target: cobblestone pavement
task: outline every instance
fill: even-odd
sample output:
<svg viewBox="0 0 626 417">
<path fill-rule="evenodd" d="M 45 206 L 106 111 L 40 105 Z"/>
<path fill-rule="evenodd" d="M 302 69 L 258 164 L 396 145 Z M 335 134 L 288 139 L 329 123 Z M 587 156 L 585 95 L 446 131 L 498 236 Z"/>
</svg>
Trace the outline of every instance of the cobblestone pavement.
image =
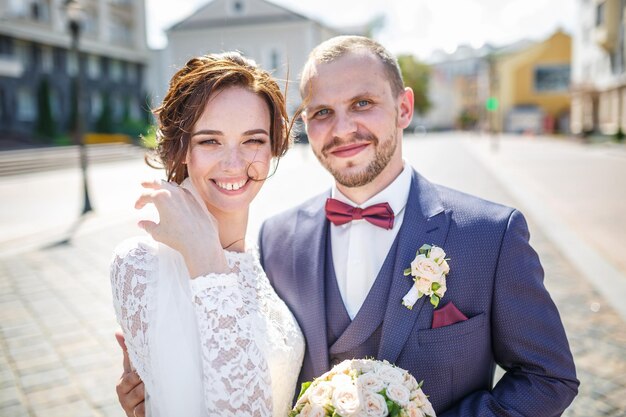
<svg viewBox="0 0 626 417">
<path fill-rule="evenodd" d="M 116 243 L 137 233 L 130 216 L 99 218 L 95 215 L 86 221 L 69 244 L 53 245 L 0 257 L 0 415 L 4 417 L 17 416 L 124 416 L 117 403 L 114 385 L 121 372 L 121 354 L 113 336 L 116 325 L 112 308 L 108 276 L 109 255 Z M 531 242 L 540 255 L 546 272 L 546 284 L 560 310 L 575 358 L 581 386 L 579 395 L 564 415 L 568 417 L 609 416 L 626 416 L 626 323 L 586 280 L 537 226 L 535 219 L 528 217 L 532 235 Z M 419 139 L 408 137 L 405 147 L 405 158 L 431 180 L 510 205 L 518 205 L 496 176 L 487 171 L 457 137 L 438 136 Z M 252 237 L 262 218 L 278 210 L 275 203 L 279 197 L 288 206 L 327 186 L 329 179 L 306 149 L 294 150 L 282 161 L 275 177 L 269 181 L 255 203 L 250 225 Z"/>
</svg>

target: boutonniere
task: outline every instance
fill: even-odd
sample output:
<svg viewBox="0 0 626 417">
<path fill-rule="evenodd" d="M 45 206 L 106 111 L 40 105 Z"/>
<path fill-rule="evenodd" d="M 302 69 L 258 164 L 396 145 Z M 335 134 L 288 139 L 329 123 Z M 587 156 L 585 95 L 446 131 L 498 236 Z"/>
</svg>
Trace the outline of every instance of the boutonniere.
<svg viewBox="0 0 626 417">
<path fill-rule="evenodd" d="M 405 276 L 413 275 L 414 284 L 406 295 L 402 298 L 402 304 L 410 310 L 418 300 L 424 295 L 429 296 L 431 304 L 436 308 L 446 291 L 446 276 L 449 272 L 450 268 L 445 257 L 446 255 L 442 248 L 432 245 L 424 244 L 418 251 L 414 260 L 411 262 L 411 266 L 404 271 Z"/>
</svg>

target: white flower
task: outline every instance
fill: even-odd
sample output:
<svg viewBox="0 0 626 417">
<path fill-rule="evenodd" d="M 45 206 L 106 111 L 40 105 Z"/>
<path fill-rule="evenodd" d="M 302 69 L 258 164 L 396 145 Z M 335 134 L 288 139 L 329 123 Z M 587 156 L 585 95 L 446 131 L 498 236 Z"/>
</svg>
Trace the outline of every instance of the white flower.
<svg viewBox="0 0 626 417">
<path fill-rule="evenodd" d="M 450 267 L 445 259 L 446 253 L 441 247 L 427 245 L 423 245 L 414 259 L 411 263 L 410 267 L 404 271 L 404 276 L 413 275 L 414 284 L 406 295 L 402 298 L 402 304 L 409 309 L 412 309 L 414 305 L 421 296 L 426 295 L 430 297 L 430 302 L 435 308 L 438 306 L 440 299 L 444 296 L 447 289 L 446 282 L 446 275 L 450 272 Z"/>
<path fill-rule="evenodd" d="M 385 384 L 381 378 L 380 378 L 372 372 L 368 372 L 363 374 L 358 377 L 356 382 L 357 386 L 366 391 L 373 392 L 377 393 L 381 391 L 385 388 Z"/>
<path fill-rule="evenodd" d="M 300 417 L 325 417 L 326 413 L 324 408 L 316 404 L 306 404 L 302 409 L 298 415 Z"/>
<path fill-rule="evenodd" d="M 352 360 L 352 361 L 351 365 L 353 369 L 362 373 L 366 373 L 374 371 L 381 362 L 377 361 L 370 360 L 364 359 L 359 359 L 355 360 Z"/>
<path fill-rule="evenodd" d="M 332 384 L 336 387 L 346 385 L 352 384 L 352 380 L 349 375 L 348 375 L 344 373 L 340 373 L 332 376 L 331 380 Z"/>
<path fill-rule="evenodd" d="M 399 369 L 390 365 L 389 366 L 383 367 L 377 370 L 376 374 L 385 384 L 389 384 L 403 381 L 404 377 L 403 372 Z"/>
<path fill-rule="evenodd" d="M 443 273 L 441 268 L 433 259 L 425 257 L 424 255 L 418 255 L 411 264 L 412 275 L 416 277 L 425 279 L 431 281 L 436 281 L 440 278 Z"/>
<path fill-rule="evenodd" d="M 407 372 L 404 377 L 404 381 L 403 383 L 406 388 L 410 391 L 413 391 L 418 389 L 419 385 L 415 378 L 409 373 Z"/>
<path fill-rule="evenodd" d="M 405 387 L 402 383 L 404 381 L 397 381 L 388 385 L 386 392 L 388 398 L 396 403 L 401 407 L 405 407 L 409 403 L 410 397 L 410 390 Z"/>
<path fill-rule="evenodd" d="M 448 274 L 450 270 L 449 266 L 446 260 L 444 259 L 443 261 L 439 263 L 439 265 L 443 273 L 444 274 Z"/>
<path fill-rule="evenodd" d="M 361 399 L 357 387 L 350 384 L 336 386 L 332 399 L 332 404 L 336 412 L 343 417 L 350 417 L 361 411 Z"/>
<path fill-rule="evenodd" d="M 445 257 L 446 255 L 442 248 L 435 246 L 434 245 L 431 249 L 429 254 L 429 258 L 433 259 L 438 265 L 442 265 L 442 262 L 445 262 Z"/>
<path fill-rule="evenodd" d="M 310 402 L 317 405 L 324 406 L 330 403 L 331 398 L 333 390 L 333 386 L 330 382 L 326 381 L 320 381 L 320 382 L 309 387 L 305 394 L 307 395 Z"/>
<path fill-rule="evenodd" d="M 366 393 L 364 400 L 364 410 L 367 416 L 374 417 L 383 417 L 388 415 L 388 408 L 385 399 L 382 395 L 374 393 Z"/>
<path fill-rule="evenodd" d="M 422 409 L 414 402 L 410 402 L 405 409 L 406 416 L 409 417 L 424 417 L 425 415 L 422 411 Z"/>
</svg>

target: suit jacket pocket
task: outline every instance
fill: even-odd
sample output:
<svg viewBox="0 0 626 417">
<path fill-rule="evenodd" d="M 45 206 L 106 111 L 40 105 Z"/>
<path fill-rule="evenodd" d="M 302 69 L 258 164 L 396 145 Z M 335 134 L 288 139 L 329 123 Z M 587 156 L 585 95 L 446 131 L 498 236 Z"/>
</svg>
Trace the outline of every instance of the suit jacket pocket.
<svg viewBox="0 0 626 417">
<path fill-rule="evenodd" d="M 435 344 L 449 342 L 464 335 L 468 335 L 484 327 L 486 319 L 486 314 L 483 312 L 466 320 L 447 326 L 431 329 L 423 329 L 418 331 L 418 344 L 421 345 Z"/>
</svg>

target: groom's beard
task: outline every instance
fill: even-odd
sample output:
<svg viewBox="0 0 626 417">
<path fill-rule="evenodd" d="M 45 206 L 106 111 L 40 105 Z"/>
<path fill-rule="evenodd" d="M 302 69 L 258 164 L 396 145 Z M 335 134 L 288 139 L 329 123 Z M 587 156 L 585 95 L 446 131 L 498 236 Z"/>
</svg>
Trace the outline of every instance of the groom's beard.
<svg viewBox="0 0 626 417">
<path fill-rule="evenodd" d="M 342 140 L 337 137 L 333 138 L 332 142 L 324 146 L 320 152 L 314 151 L 314 153 L 320 162 L 324 167 L 334 178 L 337 183 L 346 187 L 358 187 L 363 186 L 371 182 L 381 173 L 391 160 L 397 148 L 397 132 L 391 132 L 388 138 L 381 142 L 376 136 L 372 134 L 364 135 L 357 133 L 348 140 Z M 333 167 L 328 158 L 330 150 L 339 146 L 343 146 L 360 142 L 370 142 L 375 149 L 375 153 L 374 157 L 364 169 L 359 172 L 343 173 L 340 168 Z"/>
</svg>

